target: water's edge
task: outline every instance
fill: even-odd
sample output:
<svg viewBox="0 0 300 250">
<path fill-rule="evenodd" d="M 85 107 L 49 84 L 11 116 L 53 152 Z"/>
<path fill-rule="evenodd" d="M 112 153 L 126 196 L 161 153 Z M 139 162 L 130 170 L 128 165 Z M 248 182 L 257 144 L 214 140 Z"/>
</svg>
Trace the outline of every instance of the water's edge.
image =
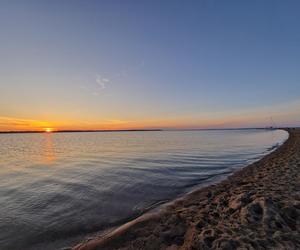
<svg viewBox="0 0 300 250">
<path fill-rule="evenodd" d="M 82 241 L 76 245 L 63 248 L 63 250 L 77 250 L 81 249 L 81 247 L 98 240 L 104 241 L 108 240 L 113 237 L 114 237 L 127 230 L 134 225 L 143 221 L 145 221 L 155 217 L 162 211 L 167 207 L 181 200 L 186 199 L 191 195 L 202 190 L 202 189 L 212 187 L 215 185 L 220 183 L 240 171 L 242 171 L 250 166 L 258 163 L 266 157 L 268 157 L 273 154 L 280 150 L 287 142 L 290 138 L 290 134 L 288 129 L 275 129 L 285 131 L 288 133 L 288 137 L 283 141 L 272 146 L 262 153 L 261 157 L 257 158 L 245 165 L 227 174 L 221 174 L 213 177 L 201 183 L 195 184 L 181 193 L 176 196 L 175 198 L 158 201 L 145 208 L 138 213 L 118 222 L 116 225 L 100 231 L 89 235 L 86 239 L 82 239 Z"/>
</svg>

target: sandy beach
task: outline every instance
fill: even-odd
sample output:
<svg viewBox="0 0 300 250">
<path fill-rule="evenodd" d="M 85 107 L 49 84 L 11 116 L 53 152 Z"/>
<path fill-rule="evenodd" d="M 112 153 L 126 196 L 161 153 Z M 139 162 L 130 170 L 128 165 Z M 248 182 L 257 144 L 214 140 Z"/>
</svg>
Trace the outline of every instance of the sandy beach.
<svg viewBox="0 0 300 250">
<path fill-rule="evenodd" d="M 195 191 L 165 206 L 158 212 L 148 213 L 122 226 L 107 234 L 80 244 L 71 249 L 76 250 L 107 249 L 228 249 L 300 249 L 300 129 L 289 129 L 289 139 L 280 147 L 260 160 L 238 171 L 222 182 Z"/>
</svg>

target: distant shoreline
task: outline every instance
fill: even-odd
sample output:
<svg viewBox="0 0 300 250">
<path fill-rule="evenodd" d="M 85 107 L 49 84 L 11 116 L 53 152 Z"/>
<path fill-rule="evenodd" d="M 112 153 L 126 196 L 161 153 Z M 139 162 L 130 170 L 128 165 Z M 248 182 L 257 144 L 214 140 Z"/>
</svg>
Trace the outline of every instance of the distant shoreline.
<svg viewBox="0 0 300 250">
<path fill-rule="evenodd" d="M 170 131 L 208 131 L 229 130 L 251 130 L 255 129 L 260 130 L 270 130 L 283 129 L 287 129 L 285 128 L 279 128 L 281 127 L 275 128 L 255 127 L 251 127 L 247 128 L 209 128 L 189 129 L 174 129 L 170 128 L 164 129 L 165 128 L 153 129 L 130 129 L 110 130 L 54 130 L 50 132 L 44 131 L 0 131 L 0 134 L 20 134 L 41 133 L 85 133 L 100 132 L 98 133 L 111 132 L 139 132 Z"/>
<path fill-rule="evenodd" d="M 130 129 L 126 130 L 59 130 L 55 131 L 55 130 L 50 132 L 44 131 L 0 131 L 0 134 L 14 134 L 35 133 L 78 133 L 89 132 L 87 133 L 94 132 L 127 132 L 152 131 L 162 131 L 162 129 Z"/>
</svg>

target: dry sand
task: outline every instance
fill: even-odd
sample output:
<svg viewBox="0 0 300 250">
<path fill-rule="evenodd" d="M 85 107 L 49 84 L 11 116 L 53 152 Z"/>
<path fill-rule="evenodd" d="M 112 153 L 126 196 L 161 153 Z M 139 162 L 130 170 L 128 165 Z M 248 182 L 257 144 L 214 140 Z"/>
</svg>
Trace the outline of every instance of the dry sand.
<svg viewBox="0 0 300 250">
<path fill-rule="evenodd" d="M 244 168 L 218 184 L 203 188 L 181 198 L 170 204 L 157 213 L 149 213 L 129 223 L 106 235 L 75 246 L 73 250 L 110 249 L 167 249 L 171 250 L 178 249 L 300 249 L 300 129 L 289 129 L 290 137 L 282 146 L 259 161 Z"/>
</svg>

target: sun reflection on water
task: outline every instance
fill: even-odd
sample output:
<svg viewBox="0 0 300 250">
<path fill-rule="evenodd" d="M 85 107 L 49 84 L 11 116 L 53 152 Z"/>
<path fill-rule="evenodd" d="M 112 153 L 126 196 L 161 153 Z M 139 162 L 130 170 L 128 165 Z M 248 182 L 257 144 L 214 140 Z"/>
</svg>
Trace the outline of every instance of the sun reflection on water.
<svg viewBox="0 0 300 250">
<path fill-rule="evenodd" d="M 55 156 L 53 140 L 53 135 L 50 133 L 46 133 L 44 136 L 44 143 L 41 154 L 42 158 L 42 161 L 46 163 L 53 163 L 56 158 Z"/>
</svg>

